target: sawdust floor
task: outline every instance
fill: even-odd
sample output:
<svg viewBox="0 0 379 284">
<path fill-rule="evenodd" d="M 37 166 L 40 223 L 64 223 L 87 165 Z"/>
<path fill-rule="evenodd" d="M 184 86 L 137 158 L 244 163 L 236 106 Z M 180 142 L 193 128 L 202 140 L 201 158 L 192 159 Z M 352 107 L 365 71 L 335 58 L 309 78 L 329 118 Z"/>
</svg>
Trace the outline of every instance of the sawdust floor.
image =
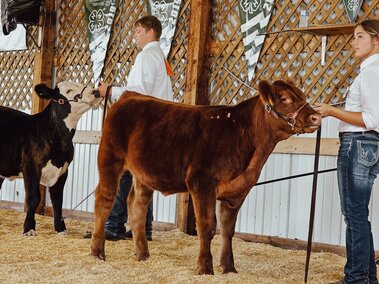
<svg viewBox="0 0 379 284">
<path fill-rule="evenodd" d="M 7 283 L 166 283 L 294 283 L 303 283 L 306 251 L 286 250 L 268 245 L 249 242 L 234 238 L 233 243 L 236 268 L 240 273 L 222 275 L 218 263 L 220 252 L 220 238 L 217 234 L 212 243 L 212 249 L 215 275 L 196 276 L 196 264 L 199 242 L 197 237 L 189 236 L 177 230 L 166 232 L 153 232 L 153 241 L 149 242 L 150 258 L 146 261 L 139 262 L 134 259 L 132 241 L 106 242 L 106 251 L 107 261 L 95 260 L 89 256 L 90 239 L 83 239 L 83 233 L 92 229 L 93 223 L 66 219 L 68 234 L 64 236 L 58 235 L 53 231 L 53 221 L 52 217 L 37 215 L 37 236 L 31 237 L 22 236 L 22 230 L 25 213 L 7 210 L 0 210 L 0 283 Z M 308 283 L 326 283 L 341 279 L 345 261 L 344 257 L 329 253 L 312 253 L 311 257 Z"/>
</svg>

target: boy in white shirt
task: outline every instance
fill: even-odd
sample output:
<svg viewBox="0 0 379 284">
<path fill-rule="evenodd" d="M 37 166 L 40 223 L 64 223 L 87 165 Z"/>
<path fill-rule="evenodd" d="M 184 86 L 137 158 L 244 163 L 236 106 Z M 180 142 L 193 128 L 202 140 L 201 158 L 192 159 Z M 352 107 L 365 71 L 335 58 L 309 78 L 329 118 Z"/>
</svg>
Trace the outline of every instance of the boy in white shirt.
<svg viewBox="0 0 379 284">
<path fill-rule="evenodd" d="M 132 91 L 170 101 L 173 101 L 173 95 L 171 81 L 172 72 L 168 64 L 160 47 L 159 41 L 162 31 L 162 27 L 160 22 L 155 16 L 146 16 L 139 19 L 135 24 L 135 31 L 133 37 L 138 47 L 142 49 L 137 56 L 135 62 L 130 71 L 127 81 L 126 87 L 118 87 L 110 86 L 101 81 L 98 88 L 101 96 L 104 98 L 109 87 L 109 100 L 116 101 L 126 90 Z M 127 220 L 127 205 L 126 201 L 132 184 L 132 176 L 130 172 L 125 172 L 121 179 L 115 203 L 107 220 L 105 226 L 106 239 L 115 241 L 132 237 L 131 231 L 126 232 L 125 224 Z M 153 202 L 151 199 L 148 209 L 146 223 L 146 235 L 148 240 L 152 240 Z"/>
</svg>

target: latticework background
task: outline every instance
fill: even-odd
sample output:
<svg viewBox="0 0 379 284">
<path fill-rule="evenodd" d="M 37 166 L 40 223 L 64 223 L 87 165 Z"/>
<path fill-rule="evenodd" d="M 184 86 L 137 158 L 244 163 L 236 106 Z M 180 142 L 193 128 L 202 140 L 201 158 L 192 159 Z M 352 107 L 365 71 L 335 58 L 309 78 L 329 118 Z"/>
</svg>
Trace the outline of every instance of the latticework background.
<svg viewBox="0 0 379 284">
<path fill-rule="evenodd" d="M 358 61 L 353 58 L 353 51 L 350 45 L 351 35 L 336 35 L 327 37 L 327 45 L 326 64 L 321 67 L 321 36 L 317 36 L 299 33 L 280 33 L 267 36 L 260 54 L 255 77 L 252 82 L 248 82 L 247 75 L 247 64 L 244 58 L 244 49 L 240 29 L 239 11 L 237 5 L 239 1 L 231 0 L 215 0 L 213 38 L 217 42 L 213 54 L 211 67 L 212 75 L 210 82 L 210 98 L 211 104 L 235 104 L 254 94 L 254 92 L 235 79 L 227 70 L 234 74 L 251 87 L 256 87 L 257 81 L 265 79 L 272 80 L 290 78 L 294 81 L 307 93 L 308 101 L 312 102 L 316 101 L 333 102 L 340 101 L 343 93 L 356 75 Z M 342 1 L 311 0 L 299 1 L 280 0 L 276 1 L 267 31 L 279 31 L 291 29 L 298 27 L 300 16 L 300 6 L 305 4 L 309 13 L 308 25 L 319 25 L 349 23 L 345 9 Z M 379 10 L 379 1 L 364 1 L 360 12 L 357 18 L 356 22 L 368 18 L 378 18 Z"/>
<path fill-rule="evenodd" d="M 58 52 L 57 81 L 70 80 L 75 80 L 87 84 L 94 84 L 93 78 L 92 65 L 90 58 L 84 16 L 84 7 L 81 1 L 74 4 L 70 1 L 61 1 L 59 7 L 60 11 L 59 18 L 58 40 L 59 44 Z M 126 85 L 126 79 L 132 66 L 138 51 L 137 47 L 132 41 L 133 30 L 134 24 L 138 18 L 147 13 L 146 1 L 142 0 L 131 1 L 119 1 L 115 16 L 111 37 L 109 42 L 102 75 L 102 79 L 106 82 L 114 85 L 121 86 Z M 184 94 L 185 72 L 185 65 L 186 45 L 188 30 L 189 8 L 189 0 L 186 0 L 180 13 L 177 25 L 175 37 L 172 44 L 172 48 L 168 59 L 174 72 L 173 83 L 174 95 L 177 101 L 181 101 Z M 79 15 L 71 20 L 73 14 Z"/>
<path fill-rule="evenodd" d="M 259 80 L 266 79 L 273 80 L 291 78 L 307 93 L 309 102 L 319 101 L 332 102 L 340 101 L 343 93 L 356 75 L 358 62 L 353 56 L 353 51 L 350 45 L 351 35 L 337 35 L 328 37 L 327 44 L 326 65 L 321 66 L 321 37 L 299 33 L 279 33 L 266 37 L 259 59 L 255 77 L 250 83 L 247 78 L 247 65 L 245 59 L 239 19 L 238 0 L 214 0 L 212 34 L 212 54 L 210 67 L 209 100 L 212 105 L 225 104 L 235 104 L 253 95 L 253 91 L 234 78 L 231 73 L 247 84 L 254 88 Z M 55 59 L 54 82 L 66 80 L 75 81 L 90 85 L 94 84 L 92 68 L 88 46 L 83 2 L 63 0 L 58 3 L 56 46 Z M 137 18 L 147 13 L 146 0 L 119 0 L 102 76 L 103 81 L 116 85 L 125 85 L 127 76 L 138 52 L 137 48 L 132 41 L 133 25 Z M 27 51 L 11 52 L 0 52 L 0 83 L 1 89 L 0 104 L 20 109 L 30 109 L 34 67 L 35 45 L 29 38 Z M 278 31 L 298 27 L 300 6 L 305 3 L 309 12 L 309 25 L 319 25 L 345 23 L 349 22 L 342 1 L 312 0 L 299 1 L 293 0 L 280 0 L 275 3 L 267 31 Z M 184 0 L 179 18 L 171 51 L 168 59 L 174 70 L 173 86 L 175 100 L 182 103 L 185 89 L 186 53 L 189 25 L 190 0 Z M 379 0 L 365 0 L 356 21 L 368 18 L 379 18 Z M 35 29 L 31 28 L 30 32 L 35 33 Z"/>
<path fill-rule="evenodd" d="M 16 109 L 27 110 L 31 110 L 31 95 L 33 88 L 34 62 L 35 55 L 38 51 L 38 47 L 29 35 L 27 38 L 27 50 L 21 51 L 14 51 L 0 52 L 0 105 L 11 107 Z M 35 27 L 28 27 L 28 30 L 35 40 L 38 38 L 38 29 Z"/>
</svg>

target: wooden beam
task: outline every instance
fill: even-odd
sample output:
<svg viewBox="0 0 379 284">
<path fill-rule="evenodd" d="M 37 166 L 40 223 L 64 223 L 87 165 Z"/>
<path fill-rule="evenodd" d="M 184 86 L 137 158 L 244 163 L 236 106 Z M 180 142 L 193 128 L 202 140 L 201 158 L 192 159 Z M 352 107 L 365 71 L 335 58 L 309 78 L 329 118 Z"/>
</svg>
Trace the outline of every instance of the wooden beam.
<svg viewBox="0 0 379 284">
<path fill-rule="evenodd" d="M 56 20 L 56 15 L 57 5 L 56 0 L 44 0 L 44 8 L 41 13 L 40 18 L 40 23 L 43 27 L 42 32 L 42 37 L 41 46 L 38 50 L 36 46 L 36 54 L 34 60 L 35 61 L 34 68 L 34 75 L 33 86 L 41 82 L 51 87 L 52 86 L 54 47 L 55 42 Z M 39 113 L 48 105 L 49 101 L 40 99 L 33 91 L 32 100 L 32 114 Z M 44 214 L 45 201 L 46 195 L 46 187 L 40 185 L 40 190 L 41 200 L 36 212 L 40 214 Z"/>
<path fill-rule="evenodd" d="M 305 154 L 314 155 L 315 151 L 316 138 L 294 137 L 289 138 L 289 139 L 279 142 L 272 153 L 295 154 Z M 335 156 L 337 155 L 340 143 L 338 138 L 322 138 L 320 146 L 320 155 L 325 156 Z"/>
<path fill-rule="evenodd" d="M 42 39 L 40 48 L 36 50 L 34 69 L 34 75 L 33 86 L 40 83 L 44 83 L 51 87 L 53 80 L 52 81 L 53 71 L 54 49 L 55 40 L 56 22 L 56 15 L 57 5 L 56 0 L 44 0 L 44 8 L 41 13 L 40 19 L 40 23 L 43 27 L 42 32 Z M 41 112 L 47 105 L 49 101 L 40 99 L 37 95 L 33 93 L 32 100 L 32 114 Z"/>
<path fill-rule="evenodd" d="M 73 143 L 82 144 L 99 144 L 100 142 L 101 135 L 101 131 L 79 131 L 81 130 L 77 131 L 76 132 L 73 138 Z"/>
<path fill-rule="evenodd" d="M 186 83 L 185 88 L 184 103 L 191 104 L 200 104 L 205 105 L 209 104 L 208 93 L 208 82 L 210 71 L 210 65 L 211 43 L 212 7 L 212 0 L 192 0 L 190 4 L 189 34 L 188 41 L 186 75 Z"/>
<path fill-rule="evenodd" d="M 212 13 L 212 0 L 191 0 L 190 5 L 189 30 L 187 57 L 186 77 L 184 103 L 196 105 L 205 105 L 209 104 L 208 93 L 208 81 L 210 74 L 211 35 Z M 194 211 L 189 193 L 178 194 L 177 205 L 177 215 L 176 222 L 179 229 L 188 234 L 195 235 L 196 231 Z"/>
</svg>

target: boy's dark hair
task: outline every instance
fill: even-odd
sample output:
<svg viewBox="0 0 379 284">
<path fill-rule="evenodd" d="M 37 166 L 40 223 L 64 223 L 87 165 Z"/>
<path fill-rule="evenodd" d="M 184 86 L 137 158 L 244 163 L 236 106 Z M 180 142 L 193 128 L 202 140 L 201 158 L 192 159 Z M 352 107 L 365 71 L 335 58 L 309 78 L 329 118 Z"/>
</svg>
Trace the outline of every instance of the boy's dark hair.
<svg viewBox="0 0 379 284">
<path fill-rule="evenodd" d="M 362 26 L 362 27 L 366 32 L 372 36 L 379 36 L 379 20 L 365 20 L 357 24 L 357 26 Z"/>
<path fill-rule="evenodd" d="M 152 29 L 154 31 L 156 39 L 159 40 L 161 36 L 162 32 L 162 27 L 161 23 L 158 18 L 154 17 L 156 16 L 149 15 L 141 18 L 136 21 L 135 26 L 140 26 L 148 30 Z"/>
</svg>

